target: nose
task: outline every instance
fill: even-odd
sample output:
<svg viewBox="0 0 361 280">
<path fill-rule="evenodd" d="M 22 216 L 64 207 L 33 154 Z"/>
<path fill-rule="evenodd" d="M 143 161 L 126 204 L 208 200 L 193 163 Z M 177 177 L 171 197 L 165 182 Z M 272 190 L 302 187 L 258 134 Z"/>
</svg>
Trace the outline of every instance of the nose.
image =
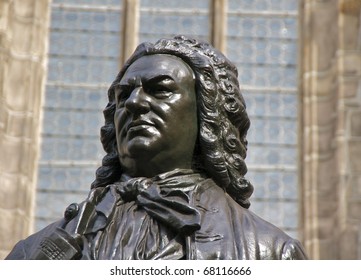
<svg viewBox="0 0 361 280">
<path fill-rule="evenodd" d="M 139 86 L 134 89 L 133 90 L 128 98 L 125 102 L 124 105 L 127 110 L 133 113 L 143 114 L 148 112 L 150 110 L 150 106 L 149 102 L 150 102 L 149 98 L 141 86 Z"/>
</svg>

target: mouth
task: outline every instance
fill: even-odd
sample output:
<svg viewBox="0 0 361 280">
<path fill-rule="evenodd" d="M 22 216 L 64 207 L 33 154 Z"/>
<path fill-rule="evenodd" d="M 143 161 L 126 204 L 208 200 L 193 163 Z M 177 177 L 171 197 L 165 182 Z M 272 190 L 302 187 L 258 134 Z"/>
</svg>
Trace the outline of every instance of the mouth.
<svg viewBox="0 0 361 280">
<path fill-rule="evenodd" d="M 127 131 L 131 130 L 135 130 L 145 128 L 152 126 L 152 127 L 156 126 L 152 122 L 143 120 L 134 120 L 136 121 L 132 121 L 127 125 L 126 130 Z"/>
</svg>

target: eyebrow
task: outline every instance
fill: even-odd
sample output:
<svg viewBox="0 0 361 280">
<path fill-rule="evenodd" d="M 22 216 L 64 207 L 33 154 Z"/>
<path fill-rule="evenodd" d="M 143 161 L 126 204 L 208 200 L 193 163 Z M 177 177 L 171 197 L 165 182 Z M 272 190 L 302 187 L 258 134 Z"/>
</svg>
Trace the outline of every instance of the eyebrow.
<svg viewBox="0 0 361 280">
<path fill-rule="evenodd" d="M 174 82 L 174 78 L 169 75 L 165 74 L 160 74 L 162 75 L 158 75 L 147 77 L 148 76 L 142 77 L 142 84 L 156 83 L 161 82 L 165 80 L 170 80 Z M 123 87 L 122 86 L 134 85 L 136 82 L 136 77 L 133 77 L 128 79 L 127 80 L 122 82 L 122 81 L 117 84 L 117 86 Z"/>
<path fill-rule="evenodd" d="M 149 83 L 156 82 L 154 83 L 160 82 L 164 80 L 169 80 L 174 81 L 174 78 L 168 75 L 164 74 L 162 75 L 158 75 L 153 77 L 147 78 L 146 76 L 146 81 L 144 82 Z"/>
</svg>

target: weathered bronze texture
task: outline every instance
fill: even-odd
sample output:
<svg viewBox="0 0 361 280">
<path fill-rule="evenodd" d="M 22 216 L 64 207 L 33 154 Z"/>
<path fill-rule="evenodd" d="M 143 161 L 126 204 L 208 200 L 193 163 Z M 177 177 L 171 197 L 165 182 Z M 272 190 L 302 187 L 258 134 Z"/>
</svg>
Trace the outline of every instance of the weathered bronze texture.
<svg viewBox="0 0 361 280">
<path fill-rule="evenodd" d="M 63 218 L 17 244 L 6 259 L 305 259 L 306 255 L 300 243 L 248 210 L 253 187 L 244 177 L 247 171 L 245 161 L 247 146 L 246 134 L 250 125 L 244 100 L 240 92 L 237 69 L 225 56 L 208 44 L 181 36 L 170 39 L 162 39 L 154 44 L 143 42 L 125 64 L 108 91 L 109 102 L 104 111 L 105 123 L 101 130 L 101 140 L 106 154 L 93 182 L 88 198 L 83 203 L 70 205 L 66 210 Z"/>
</svg>

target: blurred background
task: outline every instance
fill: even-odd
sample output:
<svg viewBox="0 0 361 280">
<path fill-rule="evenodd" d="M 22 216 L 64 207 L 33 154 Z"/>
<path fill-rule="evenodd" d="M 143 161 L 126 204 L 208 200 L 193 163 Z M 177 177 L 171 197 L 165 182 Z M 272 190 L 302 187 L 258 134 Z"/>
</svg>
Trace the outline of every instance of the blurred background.
<svg viewBox="0 0 361 280">
<path fill-rule="evenodd" d="M 251 122 L 248 138 L 249 146 L 246 162 L 249 170 L 246 176 L 256 187 L 251 200 L 251 210 L 301 241 L 311 259 L 361 259 L 361 1 L 357 0 L 128 0 L 0 0 L 0 258 L 4 258 L 17 241 L 62 217 L 64 210 L 70 203 L 82 201 L 86 196 L 104 154 L 99 138 L 99 131 L 104 121 L 102 111 L 107 103 L 107 90 L 123 63 L 132 52 L 138 43 L 146 41 L 154 42 L 161 38 L 182 34 L 210 42 L 224 53 L 239 68 L 239 80 Z"/>
</svg>

